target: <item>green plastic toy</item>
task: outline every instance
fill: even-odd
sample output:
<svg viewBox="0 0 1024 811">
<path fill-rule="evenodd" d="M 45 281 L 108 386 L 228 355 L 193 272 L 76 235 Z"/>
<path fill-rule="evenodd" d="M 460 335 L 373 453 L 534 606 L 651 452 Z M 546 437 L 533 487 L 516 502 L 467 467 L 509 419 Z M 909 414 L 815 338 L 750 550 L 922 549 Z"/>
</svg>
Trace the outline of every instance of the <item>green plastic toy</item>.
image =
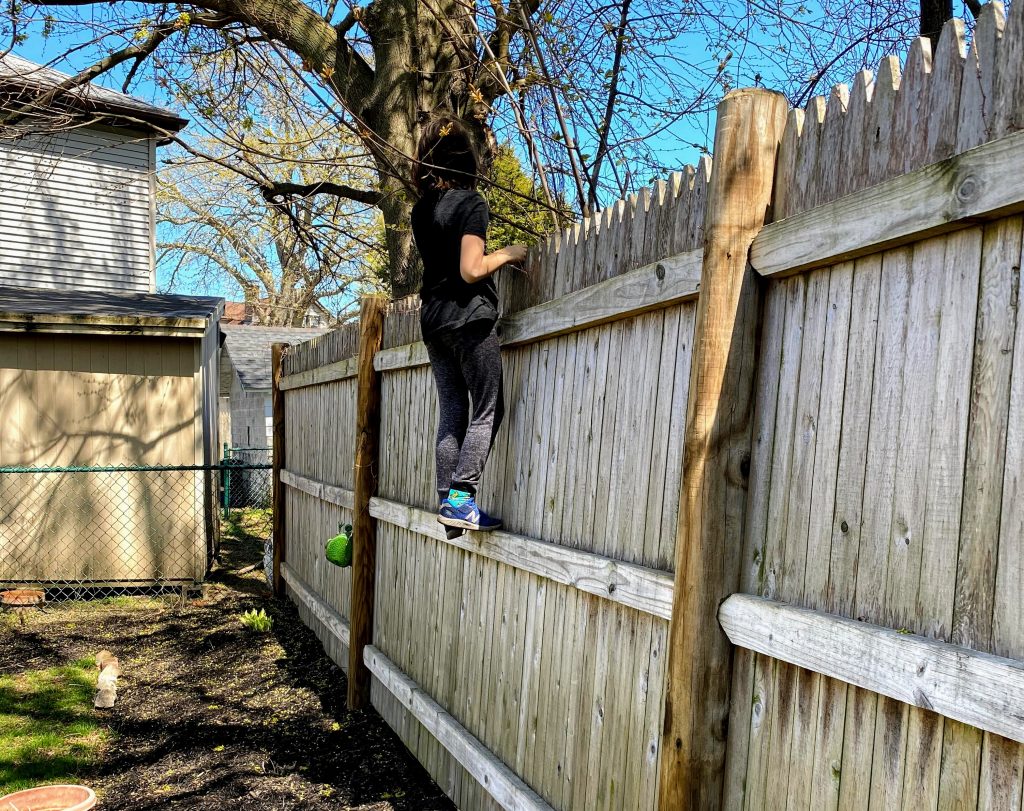
<svg viewBox="0 0 1024 811">
<path fill-rule="evenodd" d="M 328 561 L 340 567 L 350 567 L 352 562 L 352 525 L 345 525 L 337 535 L 328 540 L 325 546 L 325 554 Z"/>
</svg>

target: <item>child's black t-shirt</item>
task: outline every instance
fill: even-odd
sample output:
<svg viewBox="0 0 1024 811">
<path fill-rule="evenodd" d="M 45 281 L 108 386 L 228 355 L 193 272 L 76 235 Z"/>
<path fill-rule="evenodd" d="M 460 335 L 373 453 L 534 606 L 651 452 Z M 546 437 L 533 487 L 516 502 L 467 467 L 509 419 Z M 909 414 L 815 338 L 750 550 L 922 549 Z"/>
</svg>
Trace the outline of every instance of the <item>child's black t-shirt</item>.
<svg viewBox="0 0 1024 811">
<path fill-rule="evenodd" d="M 421 322 L 424 338 L 442 331 L 458 328 L 470 322 L 484 320 L 496 321 L 498 296 L 493 276 L 472 284 L 467 283 L 461 278 L 460 268 L 462 236 L 470 234 L 486 239 L 489 216 L 486 200 L 476 191 L 467 189 L 450 189 L 438 192 L 429 192 L 414 205 L 411 218 L 414 239 L 423 261 L 424 273 L 421 291 Z"/>
</svg>

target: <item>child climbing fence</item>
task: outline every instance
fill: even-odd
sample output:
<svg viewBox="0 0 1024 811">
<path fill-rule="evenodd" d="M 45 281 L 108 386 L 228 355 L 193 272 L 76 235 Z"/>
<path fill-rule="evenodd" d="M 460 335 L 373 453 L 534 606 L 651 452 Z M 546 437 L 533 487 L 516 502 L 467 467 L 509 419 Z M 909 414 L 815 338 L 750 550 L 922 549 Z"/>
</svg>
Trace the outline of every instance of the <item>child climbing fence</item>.
<svg viewBox="0 0 1024 811">
<path fill-rule="evenodd" d="M 603 267 L 577 279 L 558 279 L 556 261 L 568 268 L 593 266 L 583 255 L 595 245 L 569 232 L 560 250 L 543 254 L 532 277 L 517 279 L 505 293 L 523 309 L 501 323 L 509 410 L 480 490 L 482 503 L 493 505 L 505 519 L 505 530 L 482 541 L 472 534 L 448 542 L 437 520 L 432 463 L 437 403 L 426 355 L 418 339 L 418 312 L 406 302 L 393 306 L 383 320 L 383 349 L 375 357 L 381 392 L 379 481 L 369 510 L 377 520 L 376 605 L 374 615 L 374 702 L 463 807 L 488 807 L 488 790 L 418 726 L 423 723 L 383 686 L 409 676 L 452 713 L 460 732 L 477 739 L 524 780 L 550 794 L 585 804 L 589 794 L 629 791 L 654 799 L 663 679 L 663 653 L 671 596 L 671 567 L 699 254 L 699 220 L 709 163 L 620 206 L 592 227 L 603 248 Z M 353 458 L 355 383 L 352 340 L 329 336 L 290 351 L 284 362 L 288 552 L 285 572 L 291 586 L 330 600 L 334 624 L 348 619 L 350 575 L 325 561 L 321 541 L 352 519 L 352 469 L 339 464 Z M 578 778 L 592 767 L 590 757 L 603 758 L 604 785 Z M 590 701 L 610 702 L 607 720 L 589 712 Z M 327 614 L 306 600 L 303 612 Z M 323 444 L 339 449 L 324 461 Z"/>
</svg>

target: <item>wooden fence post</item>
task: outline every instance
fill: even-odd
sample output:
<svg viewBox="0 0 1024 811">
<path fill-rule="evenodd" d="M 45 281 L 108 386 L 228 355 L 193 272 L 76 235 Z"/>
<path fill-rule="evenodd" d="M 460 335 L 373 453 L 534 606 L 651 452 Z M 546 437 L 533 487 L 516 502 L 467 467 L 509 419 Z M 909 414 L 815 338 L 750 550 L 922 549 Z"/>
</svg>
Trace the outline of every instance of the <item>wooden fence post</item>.
<svg viewBox="0 0 1024 811">
<path fill-rule="evenodd" d="M 376 522 L 369 513 L 369 501 L 376 491 L 377 477 L 381 395 L 379 375 L 374 368 L 374 358 L 381 346 L 386 299 L 381 296 L 364 296 L 361 301 L 358 370 L 356 445 L 354 475 L 353 559 L 352 568 L 348 685 L 348 709 L 361 709 L 369 704 L 371 675 L 363 660 L 364 648 L 372 642 L 375 586 L 376 542 Z"/>
<path fill-rule="evenodd" d="M 717 623 L 720 602 L 739 588 L 742 531 L 749 463 L 757 339 L 760 315 L 760 284 L 748 262 L 749 247 L 768 217 L 777 152 L 789 108 L 784 96 L 757 88 L 730 92 L 718 106 L 713 165 L 706 204 L 703 270 L 696 320 L 685 431 L 685 453 L 676 544 L 676 575 L 668 651 L 668 677 L 660 758 L 659 811 L 707 810 L 721 808 L 731 677 L 731 645 Z"/>
<path fill-rule="evenodd" d="M 285 404 L 284 393 L 280 387 L 283 357 L 288 343 L 273 343 L 272 348 L 272 491 L 273 589 L 276 596 L 284 595 L 284 583 L 282 573 L 282 565 L 285 560 L 286 550 L 285 519 L 286 515 L 284 486 L 281 480 L 281 473 L 285 468 Z"/>
</svg>

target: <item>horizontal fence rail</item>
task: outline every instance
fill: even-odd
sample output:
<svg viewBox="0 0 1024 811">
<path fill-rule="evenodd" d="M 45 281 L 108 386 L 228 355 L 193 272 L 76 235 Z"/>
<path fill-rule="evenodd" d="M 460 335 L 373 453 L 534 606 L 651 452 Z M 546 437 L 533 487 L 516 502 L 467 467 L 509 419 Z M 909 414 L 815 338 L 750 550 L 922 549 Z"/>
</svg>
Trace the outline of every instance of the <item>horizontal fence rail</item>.
<svg viewBox="0 0 1024 811">
<path fill-rule="evenodd" d="M 404 674 L 383 654 L 371 645 L 365 649 L 366 664 L 382 686 L 402 704 L 481 785 L 485 787 L 491 797 L 501 808 L 510 811 L 552 811 L 551 807 L 502 762 L 497 758 L 415 683 Z"/>
<path fill-rule="evenodd" d="M 358 371 L 355 357 L 324 366 L 283 376 L 280 382 L 280 389 L 284 391 L 336 381 L 346 380 L 355 377 Z"/>
<path fill-rule="evenodd" d="M 964 153 L 766 226 L 755 239 L 751 251 L 751 263 L 761 276 L 783 276 L 854 259 L 933 236 L 1024 211 L 1024 195 L 1018 183 L 1007 180 L 1016 175 L 1024 152 L 1024 131 L 981 146 Z"/>
<path fill-rule="evenodd" d="M 549 339 L 575 331 L 597 326 L 694 299 L 699 293 L 702 250 L 693 250 L 670 257 L 543 304 L 506 316 L 499 321 L 498 330 L 502 347 L 511 347 Z M 390 371 L 429 364 L 425 346 L 418 342 L 379 351 L 375 356 L 374 365 L 378 371 Z"/>
<path fill-rule="evenodd" d="M 890 629 L 748 595 L 733 595 L 721 606 L 719 617 L 722 627 L 733 644 L 942 715 L 1024 744 L 1024 663 Z"/>
<path fill-rule="evenodd" d="M 371 515 L 381 521 L 508 565 L 665 619 L 670 619 L 674 578 L 668 573 L 508 532 L 466 533 L 450 539 L 436 519 L 438 514 L 374 497 L 370 503 Z"/>
<path fill-rule="evenodd" d="M 324 601 L 300 578 L 288 563 L 284 561 L 281 565 L 284 579 L 292 593 L 316 618 L 341 645 L 347 648 L 349 644 L 349 625 L 345 618 L 335 609 Z"/>
<path fill-rule="evenodd" d="M 284 469 L 281 473 L 281 481 L 290 487 L 321 500 L 349 510 L 353 509 L 355 496 L 352 490 L 338 487 L 293 473 Z"/>
</svg>

